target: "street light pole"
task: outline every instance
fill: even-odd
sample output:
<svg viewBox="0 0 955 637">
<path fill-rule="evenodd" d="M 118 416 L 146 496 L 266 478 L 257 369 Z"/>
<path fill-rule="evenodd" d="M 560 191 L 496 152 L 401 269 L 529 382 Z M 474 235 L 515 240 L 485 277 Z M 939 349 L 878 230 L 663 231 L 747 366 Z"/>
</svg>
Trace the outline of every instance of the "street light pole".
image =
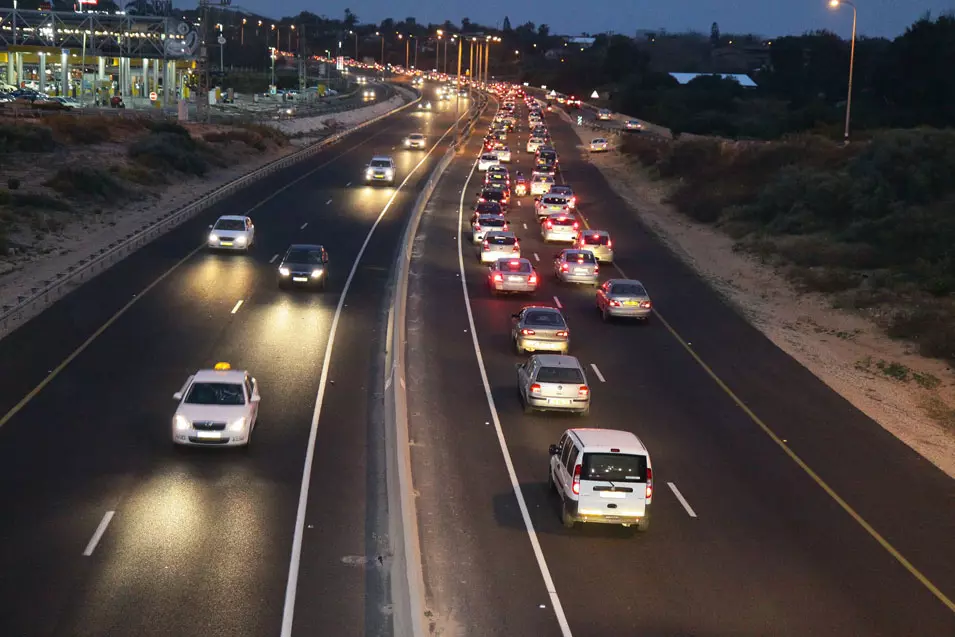
<svg viewBox="0 0 955 637">
<path fill-rule="evenodd" d="M 854 63 L 855 44 L 856 40 L 857 14 L 857 9 L 853 2 L 849 0 L 830 0 L 829 6 L 834 9 L 838 8 L 843 4 L 851 6 L 853 13 L 852 31 L 850 49 L 850 60 L 847 99 L 845 120 L 844 137 L 845 143 L 849 143 L 852 93 L 853 89 Z"/>
<path fill-rule="evenodd" d="M 455 118 L 455 128 L 454 145 L 456 149 L 460 142 L 459 120 L 461 83 L 462 47 L 460 39 L 458 41 L 457 74 L 455 84 L 456 91 Z"/>
</svg>

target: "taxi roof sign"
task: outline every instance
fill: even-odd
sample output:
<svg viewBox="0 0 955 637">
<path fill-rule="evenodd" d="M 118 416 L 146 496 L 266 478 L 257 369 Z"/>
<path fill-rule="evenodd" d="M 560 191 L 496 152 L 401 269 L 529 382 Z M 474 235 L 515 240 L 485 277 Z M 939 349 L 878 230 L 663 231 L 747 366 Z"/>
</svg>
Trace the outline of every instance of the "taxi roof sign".
<svg viewBox="0 0 955 637">
<path fill-rule="evenodd" d="M 219 362 L 215 364 L 214 369 L 217 371 L 227 371 L 231 369 L 231 365 L 227 362 Z"/>
</svg>

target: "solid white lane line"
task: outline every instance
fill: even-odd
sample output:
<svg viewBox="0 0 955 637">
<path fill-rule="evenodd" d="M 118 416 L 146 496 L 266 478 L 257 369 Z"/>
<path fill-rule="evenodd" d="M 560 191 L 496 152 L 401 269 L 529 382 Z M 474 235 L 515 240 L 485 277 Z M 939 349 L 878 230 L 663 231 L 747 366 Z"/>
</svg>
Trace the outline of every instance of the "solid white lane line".
<svg viewBox="0 0 955 637">
<path fill-rule="evenodd" d="M 597 364 L 591 363 L 591 366 L 595 374 L 600 381 L 600 382 L 605 383 L 606 381 L 604 377 L 596 365 Z"/>
<path fill-rule="evenodd" d="M 304 230 L 307 227 L 308 223 L 307 221 L 305 224 L 304 222 L 300 228 L 300 230 Z"/>
<path fill-rule="evenodd" d="M 306 451 L 294 530 L 283 610 L 281 637 L 291 637 L 293 624 L 298 578 L 300 569 L 306 511 L 317 436 L 318 425 L 322 410 L 335 338 L 347 295 L 362 258 L 375 232 L 399 194 L 410 179 L 450 133 L 453 128 L 448 128 L 445 132 L 410 171 L 388 200 L 368 232 L 356 256 L 339 298 L 331 324 L 325 349 Z"/>
<path fill-rule="evenodd" d="M 275 262 L 279 256 L 278 254 L 275 254 L 269 261 L 270 264 Z"/>
<path fill-rule="evenodd" d="M 674 483 L 668 482 L 668 486 L 691 518 L 697 518 L 697 515 L 683 496 Z"/>
<path fill-rule="evenodd" d="M 476 327 L 468 293 L 463 252 L 462 233 L 460 229 L 464 227 L 464 195 L 477 166 L 476 160 L 467 179 L 459 201 L 458 240 L 459 272 L 473 345 L 484 389 L 497 436 L 508 474 L 532 548 L 563 637 L 573 637 L 539 541 L 517 476 L 496 408 L 478 339 Z"/>
<path fill-rule="evenodd" d="M 332 199 L 328 199 L 330 200 L 327 200 L 326 205 L 330 205 L 332 203 Z"/>
<path fill-rule="evenodd" d="M 528 228 L 527 224 L 525 223 L 522 224 L 524 229 L 527 230 Z"/>
<path fill-rule="evenodd" d="M 560 301 L 557 296 L 554 296 L 553 299 L 558 309 L 563 309 L 563 307 Z"/>
<path fill-rule="evenodd" d="M 242 305 L 244 301 L 240 299 L 236 302 L 235 306 L 231 309 L 231 314 L 236 314 L 239 309 Z"/>
<path fill-rule="evenodd" d="M 533 254 L 535 261 L 539 262 L 540 261 L 540 257 L 539 256 L 536 252 Z"/>
<path fill-rule="evenodd" d="M 83 553 L 84 556 L 90 556 L 92 555 L 105 532 L 111 520 L 115 514 L 115 511 L 107 511 L 94 533 Z"/>
</svg>

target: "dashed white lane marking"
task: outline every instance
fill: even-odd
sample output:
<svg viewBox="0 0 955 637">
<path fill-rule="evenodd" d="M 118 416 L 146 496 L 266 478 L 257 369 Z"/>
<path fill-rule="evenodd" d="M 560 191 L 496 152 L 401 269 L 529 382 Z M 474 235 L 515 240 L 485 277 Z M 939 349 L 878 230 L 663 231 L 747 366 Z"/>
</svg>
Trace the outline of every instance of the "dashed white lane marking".
<svg viewBox="0 0 955 637">
<path fill-rule="evenodd" d="M 536 253 L 533 254 L 535 261 L 540 261 L 540 258 L 538 254 Z"/>
<path fill-rule="evenodd" d="M 308 223 L 309 222 L 305 222 L 300 228 L 300 230 L 304 230 L 307 227 Z"/>
<path fill-rule="evenodd" d="M 348 182 L 346 185 L 346 187 L 350 187 L 352 183 L 353 182 Z"/>
<path fill-rule="evenodd" d="M 275 262 L 279 256 L 278 254 L 275 254 L 269 261 L 270 264 Z"/>
<path fill-rule="evenodd" d="M 326 205 L 330 205 L 332 203 L 332 199 L 328 199 L 330 200 L 327 200 Z"/>
<path fill-rule="evenodd" d="M 596 365 L 597 364 L 591 363 L 591 366 L 595 374 L 600 381 L 600 382 L 605 383 L 606 381 L 604 377 Z"/>
<path fill-rule="evenodd" d="M 94 533 L 83 553 L 84 556 L 90 556 L 92 555 L 105 532 L 111 520 L 115 514 L 115 511 L 107 511 Z"/>
<path fill-rule="evenodd" d="M 691 518 L 697 518 L 697 515 L 683 496 L 674 483 L 668 482 L 669 487 L 688 514 Z"/>
<path fill-rule="evenodd" d="M 524 229 L 527 230 L 528 228 L 527 224 L 526 223 L 522 223 Z"/>
<path fill-rule="evenodd" d="M 231 309 L 231 314 L 236 314 L 239 309 L 242 305 L 244 301 L 240 299 L 236 302 L 235 306 Z"/>
<path fill-rule="evenodd" d="M 553 299 L 558 309 L 563 309 L 563 307 L 560 301 L 557 296 L 554 296 Z"/>
</svg>

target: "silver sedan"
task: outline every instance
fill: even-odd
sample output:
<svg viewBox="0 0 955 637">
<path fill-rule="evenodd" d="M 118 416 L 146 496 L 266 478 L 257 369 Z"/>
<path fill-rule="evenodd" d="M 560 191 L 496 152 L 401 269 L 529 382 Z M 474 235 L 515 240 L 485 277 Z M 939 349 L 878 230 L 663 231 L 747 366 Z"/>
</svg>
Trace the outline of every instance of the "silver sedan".
<svg viewBox="0 0 955 637">
<path fill-rule="evenodd" d="M 652 311 L 652 304 L 649 295 L 641 282 L 637 280 L 621 279 L 609 279 L 601 285 L 596 294 L 596 306 L 605 321 L 612 317 L 621 317 L 636 318 L 644 321 L 648 319 Z"/>
<path fill-rule="evenodd" d="M 539 283 L 539 278 L 530 261 L 525 258 L 517 258 L 513 259 L 499 259 L 489 267 L 488 284 L 492 295 L 499 293 L 532 293 L 537 290 Z"/>
<path fill-rule="evenodd" d="M 513 325 L 511 335 L 516 351 L 519 355 L 529 352 L 547 351 L 565 354 L 569 351 L 569 329 L 563 316 L 558 309 L 546 306 L 527 306 L 512 316 Z"/>
<path fill-rule="evenodd" d="M 565 249 L 556 255 L 554 263 L 555 276 L 561 283 L 579 283 L 596 286 L 599 282 L 599 265 L 593 253 L 588 250 L 574 249 Z"/>
<path fill-rule="evenodd" d="M 550 242 L 564 242 L 575 243 L 579 229 L 579 223 L 571 216 L 563 214 L 552 214 L 541 221 L 541 230 L 542 238 L 545 243 Z"/>
</svg>

